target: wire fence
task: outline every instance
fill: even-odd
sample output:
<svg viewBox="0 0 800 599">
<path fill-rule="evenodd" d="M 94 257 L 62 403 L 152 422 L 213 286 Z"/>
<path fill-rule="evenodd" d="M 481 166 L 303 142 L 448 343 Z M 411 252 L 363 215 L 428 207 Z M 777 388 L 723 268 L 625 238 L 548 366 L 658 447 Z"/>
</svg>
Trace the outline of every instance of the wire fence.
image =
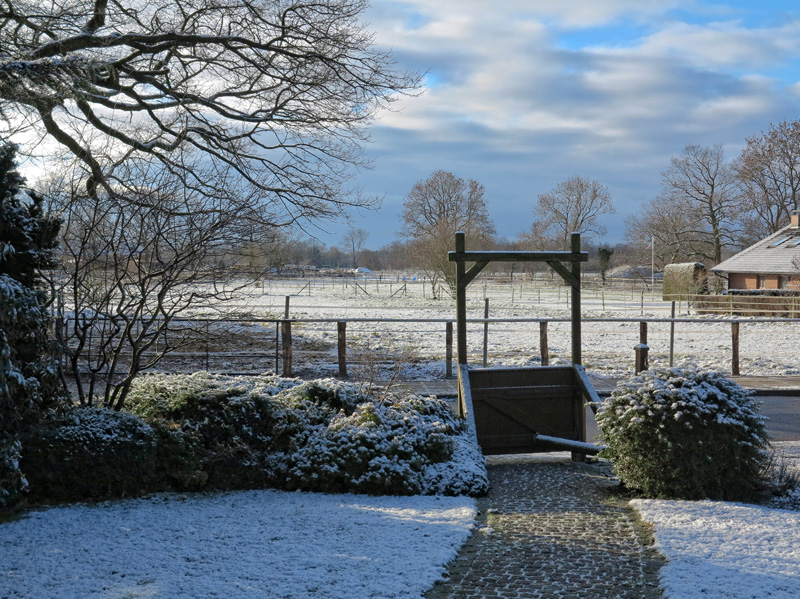
<svg viewBox="0 0 800 599">
<path fill-rule="evenodd" d="M 198 314 L 190 319 L 174 319 L 178 325 L 195 330 L 191 342 L 165 355 L 151 370 L 178 372 L 205 370 L 224 373 L 258 373 L 272 370 L 302 376 L 339 376 L 363 369 L 377 370 L 382 378 L 394 372 L 407 379 L 437 379 L 452 374 L 454 305 L 446 288 L 420 276 L 386 274 L 368 277 L 323 277 L 270 279 L 230 283 L 237 296 L 222 315 Z M 733 318 L 723 312 L 699 315 L 697 301 L 664 302 L 660 283 L 642 279 L 606 280 L 583 274 L 581 295 L 583 362 L 590 374 L 620 376 L 634 372 L 634 346 L 642 344 L 641 323 L 645 323 L 650 365 L 660 365 L 692 360 L 700 365 L 733 372 L 737 363 L 741 374 L 800 373 L 800 350 L 797 343 L 799 318 Z M 570 290 L 550 275 L 509 274 L 481 275 L 468 290 L 468 362 L 511 367 L 570 362 Z M 168 333 L 144 355 L 150 358 L 169 344 Z M 66 312 L 61 326 L 69 323 L 70 313 Z M 91 349 L 88 353 L 85 363 L 91 363 Z"/>
<path fill-rule="evenodd" d="M 399 368 L 401 378 L 442 378 L 453 375 L 454 348 L 453 330 L 454 318 L 339 317 L 335 318 L 203 318 L 175 321 L 185 327 L 193 326 L 199 334 L 189 346 L 166 354 L 154 370 L 172 372 L 210 371 L 233 374 L 254 374 L 270 371 L 299 376 L 343 376 L 368 367 L 384 378 L 390 370 Z M 665 365 L 688 360 L 737 374 L 787 371 L 800 372 L 800 350 L 797 343 L 800 320 L 783 318 L 735 319 L 627 317 L 609 318 L 586 318 L 582 320 L 583 363 L 592 374 L 616 376 L 635 370 L 635 346 L 644 343 L 648 346 L 651 365 Z M 475 364 L 528 366 L 570 362 L 570 320 L 566 318 L 469 318 L 468 323 L 468 362 Z M 147 356 L 161 350 L 156 343 Z"/>
</svg>

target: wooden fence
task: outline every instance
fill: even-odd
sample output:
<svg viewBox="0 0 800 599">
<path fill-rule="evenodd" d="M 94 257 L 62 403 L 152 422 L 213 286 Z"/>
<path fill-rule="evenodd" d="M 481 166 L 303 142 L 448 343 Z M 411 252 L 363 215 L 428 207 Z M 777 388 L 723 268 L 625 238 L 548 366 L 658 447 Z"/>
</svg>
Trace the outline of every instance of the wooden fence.
<svg viewBox="0 0 800 599">
<path fill-rule="evenodd" d="M 742 321 L 737 320 L 723 321 L 705 321 L 688 318 L 657 318 L 645 319 L 623 318 L 586 318 L 583 322 L 627 322 L 639 324 L 639 335 L 638 342 L 633 348 L 635 373 L 648 369 L 649 354 L 648 335 L 649 323 L 670 323 L 669 352 L 669 366 L 674 366 L 675 346 L 675 325 L 679 323 L 730 325 L 731 371 L 733 376 L 740 376 L 740 328 Z M 347 378 L 347 338 L 346 331 L 348 322 L 368 322 L 389 323 L 393 322 L 432 323 L 445 323 L 445 378 L 453 378 L 453 320 L 439 319 L 390 319 L 356 318 L 345 320 L 335 320 L 337 327 L 337 350 L 339 375 Z M 467 319 L 468 323 L 483 325 L 483 367 L 487 366 L 489 324 L 508 323 L 538 323 L 539 333 L 539 358 L 542 366 L 549 366 L 550 350 L 548 340 L 548 322 L 568 322 L 568 319 L 487 318 L 480 319 Z M 282 375 L 293 376 L 293 363 L 291 341 L 291 330 L 292 322 L 335 322 L 329 319 L 280 320 L 280 327 L 283 336 Z M 749 324 L 764 322 L 799 322 L 795 319 L 771 318 L 743 321 Z M 279 358 L 276 354 L 275 372 L 279 372 Z"/>
<path fill-rule="evenodd" d="M 441 325 L 445 359 L 443 375 L 447 378 L 453 377 L 454 345 L 453 324 L 455 319 L 439 318 L 277 318 L 265 319 L 251 318 L 229 319 L 194 319 L 190 322 L 204 329 L 208 338 L 213 339 L 213 332 L 208 336 L 209 327 L 222 326 L 260 325 L 260 334 L 252 349 L 243 351 L 230 348 L 215 347 L 213 341 L 200 342 L 192 351 L 168 353 L 169 358 L 161 368 L 174 371 L 193 371 L 199 368 L 211 369 L 211 357 L 219 355 L 226 359 L 229 366 L 213 369 L 230 373 L 243 371 L 229 364 L 244 356 L 257 359 L 262 371 L 273 364 L 275 371 L 287 376 L 294 376 L 297 370 L 297 359 L 309 353 L 302 336 L 295 335 L 297 328 L 315 324 L 335 326 L 336 357 L 339 377 L 347 377 L 353 361 L 348 349 L 354 349 L 355 343 L 349 336 L 351 329 L 360 324 L 381 325 L 381 335 L 388 335 L 384 328 L 393 323 L 416 325 L 410 335 L 415 336 L 434 333 Z M 740 375 L 740 330 L 742 325 L 749 327 L 764 323 L 800 323 L 799 319 L 769 318 L 738 320 L 719 320 L 671 317 L 667 318 L 583 318 L 584 323 L 638 323 L 638 340 L 632 332 L 629 358 L 637 372 L 647 368 L 650 348 L 648 338 L 650 325 L 666 322 L 669 326 L 669 364 L 673 365 L 675 353 L 675 327 L 682 325 L 724 326 L 730 329 L 730 365 L 732 375 Z M 489 330 L 498 324 L 536 324 L 538 328 L 538 357 L 542 366 L 550 365 L 551 349 L 549 339 L 551 323 L 567 323 L 569 318 L 475 318 L 466 320 L 471 326 L 483 328 L 482 357 L 485 366 L 488 361 Z M 321 358 L 330 361 L 330 349 L 325 349 Z M 222 335 L 223 340 L 234 341 L 236 334 Z M 421 329 L 432 326 L 436 327 L 433 331 Z"/>
<path fill-rule="evenodd" d="M 800 318 L 800 296 L 793 295 L 779 296 L 744 294 L 728 294 L 724 295 L 695 295 L 688 298 L 695 311 L 701 314 L 719 314 L 755 317 L 759 316 L 795 318 Z"/>
</svg>

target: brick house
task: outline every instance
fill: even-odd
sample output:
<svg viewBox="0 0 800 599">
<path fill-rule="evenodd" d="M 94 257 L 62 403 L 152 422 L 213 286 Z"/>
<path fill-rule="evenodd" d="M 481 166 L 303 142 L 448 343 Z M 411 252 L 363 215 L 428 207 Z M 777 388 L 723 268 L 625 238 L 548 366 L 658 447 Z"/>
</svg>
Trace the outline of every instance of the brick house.
<svg viewBox="0 0 800 599">
<path fill-rule="evenodd" d="M 749 247 L 710 269 L 728 279 L 728 289 L 787 289 L 800 291 L 800 211 L 792 211 L 790 225 Z"/>
</svg>

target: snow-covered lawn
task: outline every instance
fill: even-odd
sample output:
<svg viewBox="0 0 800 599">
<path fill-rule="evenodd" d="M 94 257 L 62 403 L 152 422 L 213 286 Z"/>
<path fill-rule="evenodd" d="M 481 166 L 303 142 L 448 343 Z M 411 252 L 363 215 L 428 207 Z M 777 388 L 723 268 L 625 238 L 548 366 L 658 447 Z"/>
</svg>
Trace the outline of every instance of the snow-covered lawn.
<svg viewBox="0 0 800 599">
<path fill-rule="evenodd" d="M 418 599 L 445 573 L 445 567 L 471 532 L 476 511 L 474 500 L 461 497 L 377 497 L 257 491 L 199 495 L 159 495 L 143 499 L 53 508 L 31 512 L 20 520 L 0 524 L 0 599 L 127 599 L 150 598 L 191 599 L 221 598 L 302 599 L 321 597 L 328 599 Z M 666 599 L 796 599 L 800 593 L 800 512 L 734 503 L 633 500 L 644 520 L 654 524 L 658 550 L 670 560 L 660 573 Z M 800 451 L 794 446 L 784 448 L 798 458 Z"/>
<path fill-rule="evenodd" d="M 800 512 L 749 505 L 709 501 L 697 502 L 649 500 L 635 500 L 631 503 L 641 514 L 644 520 L 655 525 L 656 547 L 669 561 L 659 572 L 666 599 L 797 599 L 800 595 Z"/>
<path fill-rule="evenodd" d="M 659 573 L 666 599 L 797 599 L 800 595 L 800 489 L 796 489 L 788 495 L 773 500 L 772 507 L 713 501 L 632 500 L 631 504 L 640 514 L 643 520 L 654 526 L 656 549 L 669 560 Z M 795 473 L 800 472 L 800 442 L 779 442 L 774 444 L 776 452 L 784 457 Z M 778 510 L 775 506 L 792 508 Z"/>
<path fill-rule="evenodd" d="M 33 512 L 17 521 L 0 524 L 0 599 L 123 599 L 146 598 L 193 599 L 304 599 L 318 596 L 327 599 L 418 598 L 442 576 L 446 566 L 469 535 L 475 516 L 475 500 L 461 497 L 378 497 L 256 491 L 189 496 L 167 495 L 88 506 L 59 507 Z"/>
</svg>

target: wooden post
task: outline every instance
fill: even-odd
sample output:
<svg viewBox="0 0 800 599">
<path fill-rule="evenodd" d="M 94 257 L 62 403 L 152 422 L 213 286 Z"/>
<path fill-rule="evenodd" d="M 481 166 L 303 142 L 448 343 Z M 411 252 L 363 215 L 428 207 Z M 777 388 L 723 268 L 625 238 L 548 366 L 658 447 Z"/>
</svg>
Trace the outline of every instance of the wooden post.
<svg viewBox="0 0 800 599">
<path fill-rule="evenodd" d="M 740 324 L 737 320 L 731 323 L 732 339 L 732 376 L 740 376 L 739 350 L 739 340 Z"/>
<path fill-rule="evenodd" d="M 548 330 L 548 321 L 540 321 L 539 326 L 539 339 L 541 363 L 542 366 L 548 366 L 549 364 Z"/>
<path fill-rule="evenodd" d="M 579 366 L 582 362 L 581 349 L 581 291 L 580 287 L 581 271 L 581 265 L 578 259 L 580 254 L 581 246 L 579 233 L 571 233 L 571 248 L 572 254 L 571 271 L 577 282 L 572 284 L 571 307 L 572 345 L 572 363 Z M 575 428 L 580 441 L 586 442 L 586 426 L 585 407 L 583 397 L 576 385 L 573 402 L 575 418 Z M 573 462 L 581 462 L 585 460 L 585 454 L 573 452 L 571 457 Z"/>
<path fill-rule="evenodd" d="M 276 375 L 278 374 L 280 353 L 281 344 L 280 343 L 280 321 L 275 321 L 276 329 L 276 334 L 275 357 L 275 367 L 274 371 Z"/>
<path fill-rule="evenodd" d="M 571 265 L 572 273 L 579 283 L 572 286 L 571 316 L 572 324 L 572 364 L 581 364 L 582 360 L 581 355 L 581 292 L 580 288 L 581 266 L 579 259 L 579 255 L 581 250 L 580 233 L 571 233 L 571 250 L 573 254 Z"/>
<path fill-rule="evenodd" d="M 645 321 L 641 321 L 639 329 L 639 343 L 642 344 L 647 345 L 648 341 L 648 323 Z"/>
<path fill-rule="evenodd" d="M 205 370 L 208 371 L 209 369 L 209 355 L 210 351 L 209 344 L 209 322 L 210 321 L 206 320 L 205 325 Z"/>
<path fill-rule="evenodd" d="M 640 343 L 634 346 L 635 354 L 635 374 L 638 374 L 642 371 L 648 369 L 648 353 L 649 349 L 647 345 L 643 343 Z"/>
<path fill-rule="evenodd" d="M 338 354 L 339 376 L 344 378 L 348 378 L 346 359 L 346 321 L 337 321 Z"/>
<path fill-rule="evenodd" d="M 446 379 L 453 379 L 452 361 L 453 355 L 453 325 L 452 321 L 447 321 L 446 325 Z"/>
<path fill-rule="evenodd" d="M 488 322 L 487 322 L 489 315 L 489 299 L 485 298 L 484 320 L 483 335 L 483 367 L 486 368 L 488 360 Z"/>
<path fill-rule="evenodd" d="M 670 333 L 669 356 L 669 366 L 673 368 L 674 360 L 674 350 L 675 328 L 675 324 L 674 320 L 675 316 L 676 302 L 672 300 L 671 305 L 671 312 Z"/>
<path fill-rule="evenodd" d="M 466 313 L 466 286 L 463 281 L 466 270 L 465 262 L 459 261 L 456 264 L 457 295 L 456 300 L 457 306 L 457 361 L 459 365 L 463 364 L 467 364 Z M 455 235 L 455 246 L 456 252 L 465 252 L 465 236 L 464 232 L 457 232 Z"/>
<path fill-rule="evenodd" d="M 283 358 L 283 375 L 290 377 L 292 376 L 292 350 L 291 327 L 291 321 L 285 320 L 281 323 Z"/>
</svg>

